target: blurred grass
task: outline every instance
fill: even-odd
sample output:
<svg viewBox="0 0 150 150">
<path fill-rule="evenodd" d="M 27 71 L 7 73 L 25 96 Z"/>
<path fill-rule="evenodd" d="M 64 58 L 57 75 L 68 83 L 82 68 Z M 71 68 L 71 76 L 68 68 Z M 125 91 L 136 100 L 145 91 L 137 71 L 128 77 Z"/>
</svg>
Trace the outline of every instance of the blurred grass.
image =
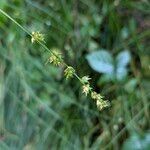
<svg viewBox="0 0 150 150">
<path fill-rule="evenodd" d="M 111 101 L 111 107 L 101 112 L 98 111 L 96 107 L 90 99 L 83 96 L 81 92 L 79 83 L 75 80 L 67 81 L 63 78 L 63 68 L 58 69 L 50 65 L 44 65 L 49 55 L 38 45 L 32 45 L 28 36 L 7 18 L 0 14 L 0 150 L 14 149 L 18 150 L 22 149 L 26 150 L 67 149 L 123 149 L 123 143 L 135 133 L 142 136 L 149 132 L 150 118 L 149 100 L 150 96 L 150 82 L 149 78 L 150 74 L 150 53 L 149 46 L 150 28 L 149 16 L 150 4 L 147 0 L 132 1 L 128 0 L 122 1 L 104 0 L 106 1 L 90 0 L 76 0 L 72 1 L 66 0 L 37 1 L 29 0 L 19 1 L 21 0 L 0 0 L 0 8 L 9 14 L 23 26 L 32 31 L 40 31 L 45 34 L 46 41 L 49 48 L 56 48 L 60 49 L 65 57 L 66 62 L 74 66 L 77 70 L 78 74 L 82 76 L 88 74 L 92 77 L 92 84 L 96 91 L 101 92 L 104 96 Z M 96 73 L 89 67 L 85 57 L 89 52 L 100 49 L 104 48 L 114 55 L 127 48 L 132 54 L 132 61 L 128 67 L 129 71 L 128 77 L 122 82 L 100 82 L 101 74 Z"/>
</svg>

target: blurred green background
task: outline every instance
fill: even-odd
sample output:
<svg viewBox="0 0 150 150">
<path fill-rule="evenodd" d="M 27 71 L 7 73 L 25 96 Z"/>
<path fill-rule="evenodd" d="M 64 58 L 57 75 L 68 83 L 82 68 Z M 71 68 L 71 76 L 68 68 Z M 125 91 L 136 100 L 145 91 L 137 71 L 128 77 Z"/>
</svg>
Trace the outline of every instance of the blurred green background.
<svg viewBox="0 0 150 150">
<path fill-rule="evenodd" d="M 80 84 L 76 79 L 64 80 L 63 73 L 64 68 L 57 68 L 49 64 L 44 65 L 50 54 L 46 52 L 37 44 L 32 44 L 30 37 L 10 20 L 0 13 L 0 150 L 53 150 L 57 149 L 66 150 L 86 150 L 90 149 L 95 150 L 150 150 L 150 144 L 150 76 L 150 3 L 146 0 L 46 0 L 0 0 L 0 8 L 7 13 L 30 31 L 39 31 L 44 34 L 47 45 L 50 49 L 57 48 L 63 53 L 65 61 L 70 65 L 74 66 L 77 72 L 81 76 L 88 75 L 92 78 L 91 83 L 95 91 L 102 93 L 111 103 L 111 106 L 100 112 L 92 100 L 82 94 Z"/>
</svg>

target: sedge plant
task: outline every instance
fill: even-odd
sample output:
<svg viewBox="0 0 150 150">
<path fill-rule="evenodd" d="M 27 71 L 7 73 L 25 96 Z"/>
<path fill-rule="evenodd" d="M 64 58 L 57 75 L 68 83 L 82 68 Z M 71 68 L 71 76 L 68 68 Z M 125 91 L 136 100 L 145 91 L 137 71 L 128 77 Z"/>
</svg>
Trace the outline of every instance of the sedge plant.
<svg viewBox="0 0 150 150">
<path fill-rule="evenodd" d="M 46 63 L 47 64 L 49 63 L 57 67 L 64 67 L 64 76 L 67 80 L 74 77 L 78 79 L 81 84 L 82 88 L 82 93 L 86 96 L 90 96 L 95 102 L 97 106 L 97 107 L 100 111 L 109 106 L 110 106 L 110 104 L 108 100 L 104 100 L 104 98 L 101 94 L 94 91 L 90 84 L 89 80 L 91 79 L 88 75 L 82 76 L 84 77 L 79 77 L 76 72 L 74 68 L 71 66 L 65 63 L 62 53 L 54 49 L 53 51 L 49 49 L 46 45 L 45 38 L 44 40 L 44 35 L 38 31 L 34 31 L 31 33 L 25 28 L 21 25 L 8 14 L 1 9 L 0 8 L 0 13 L 2 14 L 9 19 L 19 27 L 31 37 L 31 42 L 33 43 L 37 43 L 47 51 L 48 51 L 50 55 Z"/>
</svg>

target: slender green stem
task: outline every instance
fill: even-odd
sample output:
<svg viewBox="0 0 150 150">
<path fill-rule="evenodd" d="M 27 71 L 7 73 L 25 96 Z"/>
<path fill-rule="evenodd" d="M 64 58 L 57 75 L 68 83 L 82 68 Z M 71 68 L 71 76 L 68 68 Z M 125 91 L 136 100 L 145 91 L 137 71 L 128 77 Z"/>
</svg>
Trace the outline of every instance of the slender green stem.
<svg viewBox="0 0 150 150">
<path fill-rule="evenodd" d="M 32 37 L 32 35 L 26 28 L 21 25 L 9 15 L 1 9 L 0 8 L 0 12 L 5 16 L 11 20 L 13 22 L 25 32 L 30 36 Z M 44 48 L 44 49 L 57 57 L 59 56 L 55 55 L 55 53 L 54 53 L 44 44 L 42 44 L 44 43 L 38 40 L 35 41 Z M 80 77 L 75 73 L 74 72 L 74 76 L 83 84 L 81 81 L 82 81 Z M 65 62 L 63 63 L 66 67 L 70 66 L 65 63 Z"/>
<path fill-rule="evenodd" d="M 15 20 L 9 15 L 1 9 L 0 8 L 0 12 L 5 16 L 8 18 L 18 26 L 25 32 L 32 37 L 31 33 L 25 28 L 22 26 Z"/>
</svg>

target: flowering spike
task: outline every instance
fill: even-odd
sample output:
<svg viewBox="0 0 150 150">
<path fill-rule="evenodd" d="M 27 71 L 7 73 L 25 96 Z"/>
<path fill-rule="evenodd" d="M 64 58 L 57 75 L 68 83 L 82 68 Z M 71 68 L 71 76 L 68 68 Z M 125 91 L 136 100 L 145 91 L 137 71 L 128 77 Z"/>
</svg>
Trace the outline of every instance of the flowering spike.
<svg viewBox="0 0 150 150">
<path fill-rule="evenodd" d="M 36 41 L 45 42 L 44 39 L 44 35 L 42 34 L 38 31 L 36 32 L 32 32 L 32 36 L 31 41 L 33 43 Z"/>
<path fill-rule="evenodd" d="M 100 111 L 106 107 L 110 106 L 110 105 L 109 101 L 105 100 L 107 101 L 101 100 L 102 101 L 98 100 L 96 102 L 97 107 Z"/>
<path fill-rule="evenodd" d="M 83 76 L 81 79 L 81 80 L 84 84 L 88 84 L 90 79 L 92 79 L 88 77 L 90 76 Z"/>
<path fill-rule="evenodd" d="M 96 92 L 94 91 L 92 91 L 91 94 L 91 98 L 95 100 L 102 100 L 103 98 L 103 96 L 102 96 Z"/>
<path fill-rule="evenodd" d="M 92 91 L 91 94 L 91 98 L 97 101 L 96 102 L 97 107 L 100 111 L 106 107 L 110 106 L 110 105 L 109 101 L 105 100 L 103 100 L 103 96 L 102 96 L 96 92 L 94 91 Z"/>
<path fill-rule="evenodd" d="M 70 66 L 69 66 L 64 70 L 64 74 L 66 78 L 67 79 L 72 78 L 75 72 L 74 68 Z"/>
<path fill-rule="evenodd" d="M 83 93 L 87 96 L 92 89 L 89 84 L 84 84 L 82 87 L 82 93 Z"/>
<path fill-rule="evenodd" d="M 52 63 L 57 66 L 61 65 L 59 64 L 64 64 L 64 66 L 68 66 L 67 67 L 64 72 L 66 79 L 73 77 L 74 74 L 81 83 L 82 83 L 83 87 L 82 86 L 83 90 L 83 94 L 84 92 L 87 96 L 87 94 L 91 93 L 91 98 L 95 100 L 96 100 L 96 104 L 99 109 L 101 110 L 106 107 L 111 105 L 110 104 L 109 101 L 104 101 L 102 96 L 101 95 L 96 93 L 97 92 L 92 91 L 92 87 L 91 89 L 89 82 L 90 78 L 87 76 L 82 77 L 84 78 L 80 78 L 77 74 L 76 76 L 75 71 L 73 67 L 69 66 L 64 62 L 60 53 L 54 52 L 53 52 L 51 56 L 48 60 L 48 62 Z M 36 40 L 38 43 L 38 44 L 42 46 L 45 50 L 50 51 L 51 51 L 47 46 L 42 43 L 43 42 L 45 43 L 44 39 L 44 35 L 37 31 L 38 32 L 32 32 L 32 34 L 31 34 L 24 28 L 15 20 L 5 12 L 4 11 L 0 9 L 0 11 L 4 16 L 8 18 L 24 31 L 29 35 L 31 36 L 31 41 L 33 44 Z"/>
<path fill-rule="evenodd" d="M 51 52 L 51 55 L 48 60 L 48 62 L 49 62 L 56 66 L 59 66 L 63 64 L 63 60 L 62 55 L 61 53 L 55 50 L 54 49 L 52 54 Z"/>
</svg>

